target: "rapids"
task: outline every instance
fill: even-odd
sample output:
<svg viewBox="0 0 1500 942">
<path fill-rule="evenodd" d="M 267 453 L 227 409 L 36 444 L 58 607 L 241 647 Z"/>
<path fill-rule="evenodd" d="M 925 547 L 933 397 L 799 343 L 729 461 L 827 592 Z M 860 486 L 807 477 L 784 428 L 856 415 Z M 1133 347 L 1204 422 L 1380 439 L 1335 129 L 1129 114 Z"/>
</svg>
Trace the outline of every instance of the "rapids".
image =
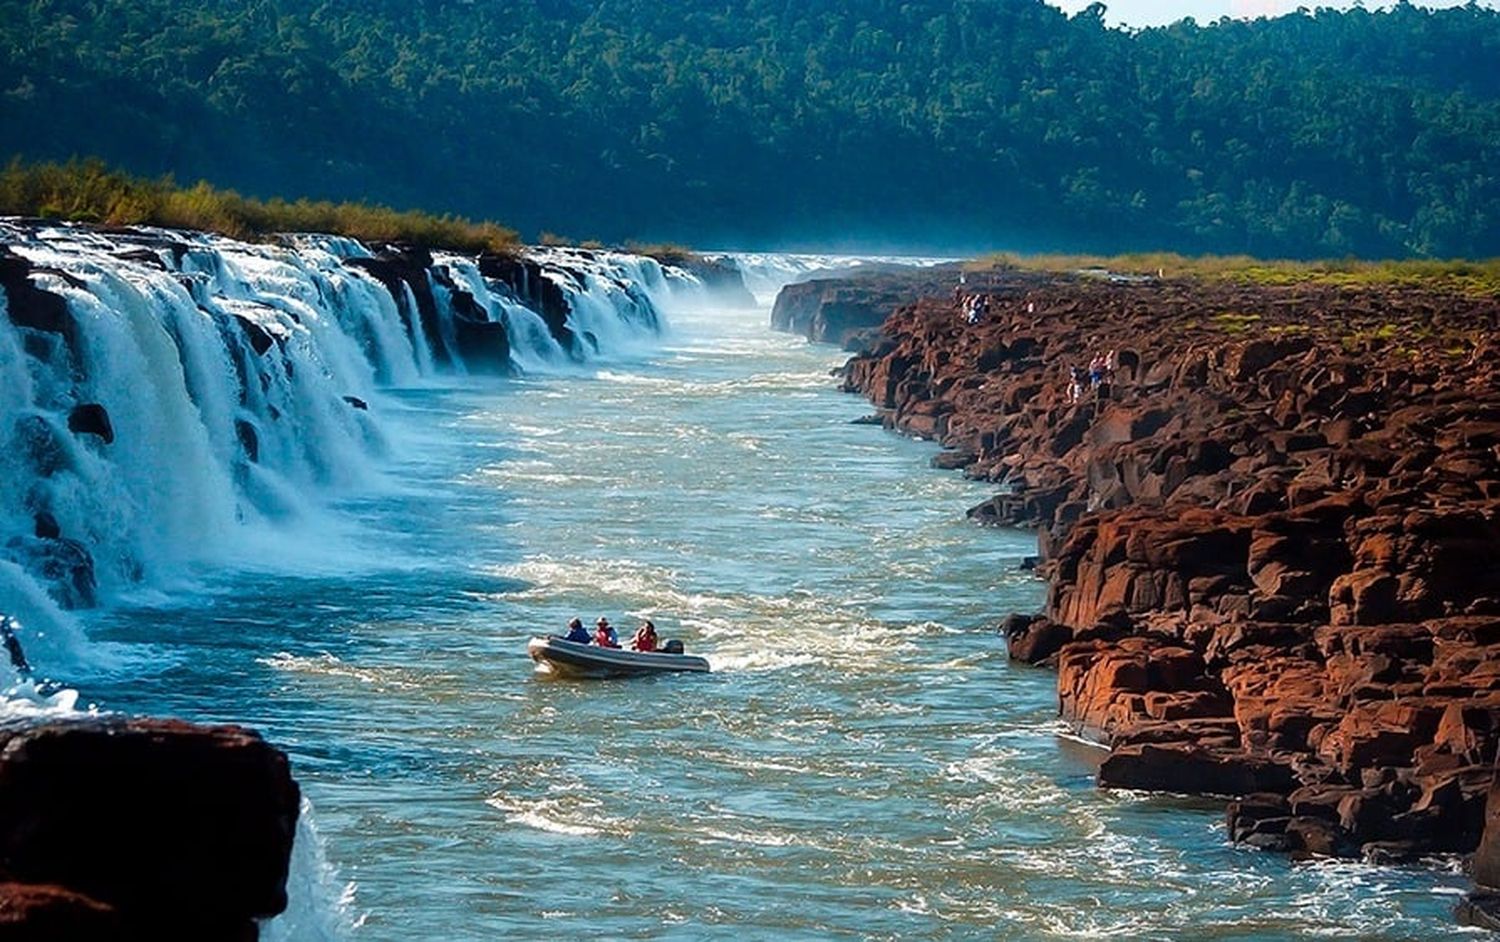
<svg viewBox="0 0 1500 942">
<path fill-rule="evenodd" d="M 447 277 L 505 320 L 519 377 L 504 379 L 436 368 L 437 350 L 375 282 L 337 264 L 361 247 L 331 241 L 285 250 L 214 243 L 194 248 L 197 294 L 154 265 L 121 266 L 109 248 L 59 236 L 28 251 L 61 274 L 42 276 L 120 346 L 92 343 L 101 390 L 169 400 L 158 412 L 115 410 L 119 435 L 164 434 L 194 457 L 191 465 L 137 444 L 128 468 L 91 443 L 76 447 L 72 474 L 40 482 L 65 531 L 85 535 L 99 562 L 102 608 L 63 614 L 20 565 L 0 562 L 0 600 L 28 621 L 34 661 L 75 689 L 12 701 L 12 710 L 96 708 L 252 724 L 289 752 L 308 801 L 294 855 L 290 911 L 267 926 L 271 940 L 566 937 L 683 939 L 1430 938 L 1457 935 L 1448 913 L 1465 880 L 1453 870 L 1304 863 L 1227 845 L 1218 804 L 1095 789 L 1093 751 L 1059 736 L 1053 674 L 1011 665 L 992 629 L 998 615 L 1039 606 L 1043 588 L 1017 565 L 1035 549 L 1032 534 L 977 530 L 961 514 L 987 490 L 927 465 L 931 446 L 851 423 L 867 406 L 834 390 L 840 352 L 767 331 L 765 311 L 716 310 L 682 278 L 627 256 L 560 273 L 601 352 L 580 359 L 554 350 L 539 315 L 455 258 Z M 573 615 L 608 615 L 628 631 L 643 616 L 712 661 L 714 674 L 571 683 L 537 674 L 523 651 L 528 636 L 559 629 Z M 235 385 L 236 334 L 204 308 L 285 330 L 294 368 L 242 402 Z M 0 331 L 5 406 L 57 426 L 69 401 L 62 375 L 22 366 L 22 343 Z M 232 419 L 270 426 L 273 404 L 307 434 L 262 438 L 262 460 L 245 469 Z M 12 490 L 0 521 L 19 532 L 35 508 Z M 665 336 L 631 326 L 667 314 Z M 342 395 L 368 397 L 370 410 L 346 409 Z M 144 368 L 163 385 L 132 389 Z"/>
<path fill-rule="evenodd" d="M 248 721 L 289 749 L 316 812 L 316 855 L 299 861 L 292 921 L 316 928 L 278 938 L 868 938 L 1429 938 L 1454 934 L 1447 911 L 1465 881 L 1452 872 L 1304 863 L 1227 845 L 1218 804 L 1096 790 L 1090 750 L 1058 737 L 1052 674 L 1011 665 L 991 627 L 995 614 L 1037 606 L 1042 588 L 1016 566 L 1034 547 L 1031 535 L 978 530 L 961 518 L 984 489 L 926 466 L 931 447 L 848 422 L 866 407 L 832 390 L 840 353 L 765 331 L 764 312 L 682 311 L 659 349 L 543 377 L 439 383 L 391 394 L 384 484 L 330 508 L 337 525 L 288 556 L 206 573 L 194 588 L 113 609 L 90 626 L 94 638 L 124 650 L 131 669 L 86 678 L 88 696 L 116 708 Z M 627 627 L 645 615 L 714 663 L 713 675 L 564 683 L 536 674 L 523 652 L 526 637 L 603 613 Z"/>
</svg>

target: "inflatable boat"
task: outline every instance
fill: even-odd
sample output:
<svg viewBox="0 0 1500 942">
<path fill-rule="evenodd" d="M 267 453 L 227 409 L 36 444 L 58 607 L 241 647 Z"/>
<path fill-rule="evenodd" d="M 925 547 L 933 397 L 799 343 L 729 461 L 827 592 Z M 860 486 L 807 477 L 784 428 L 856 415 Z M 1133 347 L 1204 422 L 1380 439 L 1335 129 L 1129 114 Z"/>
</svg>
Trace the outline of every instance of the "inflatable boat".
<svg viewBox="0 0 1500 942">
<path fill-rule="evenodd" d="M 647 674 L 682 672 L 708 672 L 710 668 L 707 659 L 680 653 L 656 652 L 639 652 L 621 648 L 609 648 L 569 641 L 557 636 L 531 638 L 527 646 L 528 654 L 540 666 L 559 676 L 597 678 L 635 676 Z"/>
</svg>

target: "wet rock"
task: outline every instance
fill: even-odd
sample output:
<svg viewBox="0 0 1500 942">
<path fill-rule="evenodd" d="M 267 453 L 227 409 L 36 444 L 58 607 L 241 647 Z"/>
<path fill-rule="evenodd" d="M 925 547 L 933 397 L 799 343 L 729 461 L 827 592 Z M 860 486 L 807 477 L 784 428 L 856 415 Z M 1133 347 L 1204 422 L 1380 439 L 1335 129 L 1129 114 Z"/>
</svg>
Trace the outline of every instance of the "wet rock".
<svg viewBox="0 0 1500 942">
<path fill-rule="evenodd" d="M 930 461 L 930 465 L 935 468 L 945 470 L 961 469 L 973 463 L 976 457 L 974 453 L 963 449 L 947 449 L 934 456 Z"/>
<path fill-rule="evenodd" d="M 715 297 L 718 303 L 737 308 L 750 309 L 758 306 L 756 299 L 746 286 L 742 272 L 732 260 L 712 258 L 694 254 L 674 254 L 668 257 L 658 257 L 659 262 L 680 268 L 695 276 Z"/>
<path fill-rule="evenodd" d="M 1027 664 L 1055 666 L 1057 655 L 1066 644 L 1073 640 L 1073 629 L 1057 624 L 1041 616 L 1028 616 L 1013 614 L 1001 624 L 1000 633 L 1005 637 L 1010 658 Z"/>
<path fill-rule="evenodd" d="M 358 397 L 350 395 L 346 395 L 342 397 L 345 402 L 355 409 L 362 411 L 368 411 L 369 407 L 366 401 Z"/>
<path fill-rule="evenodd" d="M 46 511 L 38 511 L 34 517 L 34 535 L 40 539 L 55 539 L 61 536 L 60 525 L 54 515 Z"/>
<path fill-rule="evenodd" d="M 114 908 L 75 891 L 55 885 L 2 882 L 0 886 L 0 942 L 107 942 L 123 938 L 125 929 Z"/>
<path fill-rule="evenodd" d="M 1326 857 L 1349 858 L 1356 855 L 1358 847 L 1344 830 L 1335 823 L 1320 817 L 1294 817 L 1288 821 L 1285 831 L 1289 848 L 1292 852 L 1314 857 Z"/>
<path fill-rule="evenodd" d="M 89 434 L 98 436 L 107 444 L 113 443 L 115 435 L 110 417 L 103 405 L 96 403 L 85 403 L 76 406 L 70 411 L 67 424 L 70 431 L 76 434 Z"/>
<path fill-rule="evenodd" d="M 1470 894 L 1458 904 L 1455 914 L 1457 921 L 1461 924 L 1489 930 L 1493 932 L 1500 932 L 1500 893 L 1475 892 Z"/>
<path fill-rule="evenodd" d="M 437 362 L 445 364 L 449 362 L 447 348 L 443 341 L 437 306 L 429 273 L 433 265 L 431 252 L 422 246 L 392 243 L 380 247 L 373 257 L 345 258 L 344 265 L 367 272 L 385 287 L 396 303 L 410 332 L 423 335 Z M 415 305 L 415 310 L 410 310 L 407 301 L 408 292 Z"/>
<path fill-rule="evenodd" d="M 7 299 L 6 312 L 11 322 L 18 327 L 60 335 L 71 349 L 76 349 L 77 329 L 65 299 L 60 295 L 37 287 L 29 278 L 35 269 L 30 261 L 0 246 L 0 289 L 4 290 Z"/>
<path fill-rule="evenodd" d="M 466 367 L 474 371 L 508 376 L 512 371 L 511 351 L 509 337 L 504 323 L 463 319 L 459 319 L 454 324 L 455 338 L 459 353 Z M 593 346 L 597 353 L 597 340 Z"/>
<path fill-rule="evenodd" d="M 243 419 L 236 419 L 234 423 L 237 438 L 247 460 L 254 463 L 259 461 L 259 435 L 253 423 Z"/>
<path fill-rule="evenodd" d="M 565 292 L 555 281 L 544 276 L 540 264 L 533 260 L 511 255 L 488 254 L 481 256 L 478 263 L 481 274 L 506 286 L 520 302 L 539 313 L 553 337 L 564 350 L 575 351 L 580 340 L 565 323 L 572 309 Z"/>
<path fill-rule="evenodd" d="M 788 285 L 779 292 L 772 309 L 771 325 L 774 330 L 800 334 L 815 342 L 866 347 L 868 332 L 879 327 L 898 304 L 911 298 L 909 291 L 943 293 L 947 288 L 927 287 L 929 279 L 919 276 L 909 279 L 905 276 L 880 273 L 851 288 L 841 281 L 823 279 Z"/>
<path fill-rule="evenodd" d="M 123 928 L 122 938 L 255 939 L 255 919 L 270 917 L 286 908 L 286 877 L 300 798 L 284 755 L 247 730 L 229 726 L 203 727 L 177 721 L 92 718 L 0 728 L 0 873 L 19 884 L 63 887 L 68 895 L 37 909 L 37 918 L 66 911 L 72 918 L 104 920 L 112 910 Z"/>
<path fill-rule="evenodd" d="M 93 558 L 86 546 L 79 541 L 59 536 L 48 537 L 17 535 L 6 542 L 0 555 L 23 568 L 47 588 L 50 595 L 65 609 L 93 608 L 97 601 L 97 585 Z"/>
<path fill-rule="evenodd" d="M 1194 745 L 1177 743 L 1165 745 L 1130 745 L 1115 749 L 1100 767 L 1098 779 L 1100 786 L 1181 793 L 1231 796 L 1252 794 L 1258 792 L 1287 792 L 1294 780 L 1290 767 L 1268 759 L 1247 754 L 1205 749 Z"/>
<path fill-rule="evenodd" d="M 232 318 L 245 336 L 255 354 L 264 357 L 275 344 L 273 336 L 259 325 L 244 316 L 236 314 Z"/>
<path fill-rule="evenodd" d="M 1487 792 L 1483 832 L 1483 836 L 1473 858 L 1472 869 L 1473 880 L 1480 889 L 1500 896 L 1500 776 L 1493 776 Z"/>
</svg>

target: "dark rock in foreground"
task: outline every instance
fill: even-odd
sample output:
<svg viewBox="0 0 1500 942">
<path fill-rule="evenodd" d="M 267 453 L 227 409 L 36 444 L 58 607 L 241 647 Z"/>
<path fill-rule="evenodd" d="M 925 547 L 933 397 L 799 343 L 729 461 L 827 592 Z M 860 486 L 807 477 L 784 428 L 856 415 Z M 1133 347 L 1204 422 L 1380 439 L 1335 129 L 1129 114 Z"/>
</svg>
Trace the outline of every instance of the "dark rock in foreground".
<svg viewBox="0 0 1500 942">
<path fill-rule="evenodd" d="M 286 883 L 300 797 L 285 755 L 248 730 L 231 726 L 202 727 L 178 721 L 91 718 L 0 728 L 0 880 L 0 940 L 41 938 L 91 940 L 148 938 L 214 940 L 255 939 L 257 919 L 275 916 L 287 906 Z"/>
</svg>

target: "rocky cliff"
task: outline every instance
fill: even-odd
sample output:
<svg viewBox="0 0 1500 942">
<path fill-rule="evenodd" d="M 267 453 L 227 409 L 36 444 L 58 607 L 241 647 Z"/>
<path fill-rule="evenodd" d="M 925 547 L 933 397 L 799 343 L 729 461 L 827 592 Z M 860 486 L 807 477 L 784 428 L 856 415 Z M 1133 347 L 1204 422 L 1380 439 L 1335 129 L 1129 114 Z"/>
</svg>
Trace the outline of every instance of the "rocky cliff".
<svg viewBox="0 0 1500 942">
<path fill-rule="evenodd" d="M 248 730 L 229 726 L 203 727 L 176 721 L 111 719 L 81 715 L 0 728 L 0 939 L 93 941 L 155 939 L 225 942 L 257 939 L 257 920 L 277 915 L 287 906 L 286 884 L 300 798 L 285 755 Z"/>
<path fill-rule="evenodd" d="M 848 271 L 840 276 L 821 277 L 787 285 L 778 293 L 772 311 L 770 324 L 774 330 L 800 334 L 812 341 L 838 344 L 852 350 L 859 349 L 896 306 L 918 297 L 942 298 L 951 294 L 950 279 L 957 279 L 952 273 L 937 277 L 930 271 L 886 265 Z"/>
<path fill-rule="evenodd" d="M 1111 749 L 1099 775 L 1103 785 L 1231 796 L 1230 834 L 1257 847 L 1394 860 L 1436 850 L 1469 851 L 1479 840 L 1500 728 L 1500 304 L 1497 298 L 1414 287 L 1311 284 L 1280 286 L 1015 274 L 985 284 L 991 307 L 982 324 L 968 325 L 952 301 L 928 299 L 897 309 L 871 347 L 848 364 L 846 387 L 871 397 L 889 426 L 945 444 L 941 464 L 1002 486 L 999 495 L 969 512 L 978 522 L 1038 529 L 1046 611 L 1006 620 L 1012 657 L 1058 667 L 1060 710 L 1068 722 Z M 1102 355 L 1111 367 L 1097 384 L 1073 376 Z"/>
</svg>

